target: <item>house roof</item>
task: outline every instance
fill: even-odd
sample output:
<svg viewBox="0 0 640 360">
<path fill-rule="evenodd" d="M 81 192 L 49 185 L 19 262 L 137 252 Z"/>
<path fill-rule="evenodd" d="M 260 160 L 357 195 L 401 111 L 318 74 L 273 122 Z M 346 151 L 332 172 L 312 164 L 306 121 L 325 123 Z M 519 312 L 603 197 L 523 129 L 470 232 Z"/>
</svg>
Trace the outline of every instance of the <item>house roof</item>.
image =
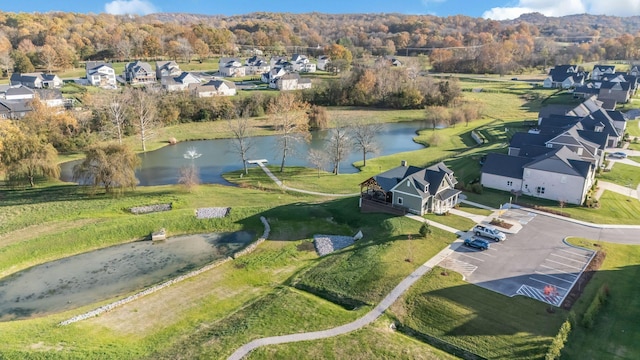
<svg viewBox="0 0 640 360">
<path fill-rule="evenodd" d="M 87 61 L 86 64 L 86 69 L 89 70 L 95 70 L 102 66 L 106 66 L 110 68 L 113 68 L 111 63 L 107 63 L 102 61 Z"/>
<path fill-rule="evenodd" d="M 12 87 L 7 90 L 6 93 L 7 96 L 28 95 L 33 95 L 35 91 L 24 86 L 18 86 L 16 87 Z"/>
<path fill-rule="evenodd" d="M 592 96 L 568 112 L 567 111 L 567 115 L 572 116 L 583 117 L 588 115 L 592 112 L 596 111 L 602 107 L 602 101 L 598 100 L 596 96 Z"/>
<path fill-rule="evenodd" d="M 518 132 L 513 135 L 510 141 L 509 147 L 517 148 L 521 148 L 526 145 L 533 145 L 544 146 L 548 138 L 539 134 L 528 133 L 524 132 Z"/>
<path fill-rule="evenodd" d="M 614 71 L 615 69 L 615 65 L 595 65 L 594 68 L 594 72 L 597 68 L 598 71 L 605 72 L 605 71 L 610 70 Z"/>
<path fill-rule="evenodd" d="M 530 157 L 510 156 L 505 154 L 493 153 L 489 153 L 481 169 L 481 173 L 486 173 L 501 176 L 517 179 L 522 179 L 523 173 L 523 166 L 532 161 Z"/>
<path fill-rule="evenodd" d="M 627 119 L 625 116 L 625 114 L 620 111 L 612 110 L 607 110 L 607 113 L 612 120 L 615 121 L 627 121 Z"/>
<path fill-rule="evenodd" d="M 408 176 L 417 172 L 424 169 L 413 166 L 399 166 L 382 173 L 375 176 L 373 178 L 384 191 L 388 192 L 400 182 Z"/>
<path fill-rule="evenodd" d="M 64 98 L 60 90 L 58 89 L 36 89 L 35 91 L 38 95 L 39 98 L 46 101 L 47 100 L 64 100 Z"/>
<path fill-rule="evenodd" d="M 585 177 L 587 177 L 592 166 L 590 162 L 582 160 L 579 156 L 564 146 L 563 147 L 555 149 L 555 151 L 542 155 L 524 166 L 525 168 L 541 170 L 550 172 Z"/>
<path fill-rule="evenodd" d="M 30 100 L 24 99 L 26 100 L 0 100 L 0 103 L 11 112 L 27 112 L 32 110 L 32 109 L 29 105 Z"/>
<path fill-rule="evenodd" d="M 137 72 L 141 70 L 143 70 L 148 73 L 151 73 L 152 71 L 151 65 L 149 63 L 140 61 L 134 61 L 136 62 L 127 63 L 125 67 L 126 71 Z"/>
<path fill-rule="evenodd" d="M 606 133 L 610 136 L 619 137 L 620 135 L 614 125 L 612 120 L 607 111 L 602 108 L 581 119 L 580 122 L 583 126 L 585 130 L 590 130 L 595 131 L 598 124 L 604 125 L 604 130 L 601 130 Z"/>
</svg>

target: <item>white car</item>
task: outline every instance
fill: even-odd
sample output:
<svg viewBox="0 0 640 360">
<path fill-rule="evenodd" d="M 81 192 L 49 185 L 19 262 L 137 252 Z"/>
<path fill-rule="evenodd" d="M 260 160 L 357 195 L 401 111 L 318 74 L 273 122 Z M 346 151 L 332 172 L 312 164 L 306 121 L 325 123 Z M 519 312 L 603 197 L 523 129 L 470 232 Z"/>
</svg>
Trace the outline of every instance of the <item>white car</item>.
<svg viewBox="0 0 640 360">
<path fill-rule="evenodd" d="M 497 242 L 506 240 L 506 235 L 502 232 L 491 226 L 478 224 L 471 230 L 477 236 L 481 236 L 487 238 L 492 239 Z"/>
</svg>

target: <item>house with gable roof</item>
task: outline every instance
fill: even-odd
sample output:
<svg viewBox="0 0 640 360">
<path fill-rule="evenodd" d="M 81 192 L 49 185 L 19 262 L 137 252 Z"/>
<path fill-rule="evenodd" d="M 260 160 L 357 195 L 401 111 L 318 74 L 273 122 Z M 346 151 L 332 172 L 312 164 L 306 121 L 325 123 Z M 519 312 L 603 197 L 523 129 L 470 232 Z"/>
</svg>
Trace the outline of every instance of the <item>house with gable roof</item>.
<svg viewBox="0 0 640 360">
<path fill-rule="evenodd" d="M 32 89 L 53 88 L 61 88 L 63 81 L 55 74 L 48 74 L 40 72 L 41 73 L 12 73 L 10 80 L 10 85 L 14 86 L 18 85 L 22 85 L 28 87 Z"/>
<path fill-rule="evenodd" d="M 322 55 L 318 57 L 317 64 L 317 69 L 324 71 L 326 70 L 327 64 L 329 64 L 331 61 L 330 57 L 327 55 Z"/>
<path fill-rule="evenodd" d="M 438 214 L 446 213 L 457 204 L 460 191 L 454 188 L 457 183 L 452 170 L 441 162 L 426 168 L 409 166 L 404 160 L 399 167 L 394 168 L 372 177 L 360 184 L 361 188 L 361 205 L 371 202 L 392 208 L 399 208 L 415 214 L 422 215 L 430 212 Z"/>
<path fill-rule="evenodd" d="M 316 72 L 316 65 L 309 60 L 307 56 L 299 54 L 294 54 L 288 66 L 284 66 L 287 70 L 295 72 Z"/>
<path fill-rule="evenodd" d="M 561 88 L 566 89 L 584 85 L 585 80 L 588 78 L 589 74 L 583 71 L 576 65 L 559 65 L 549 70 L 549 75 L 543 82 L 543 87 L 548 88 Z"/>
<path fill-rule="evenodd" d="M 308 89 L 312 87 L 311 79 L 307 78 L 303 78 L 297 73 L 288 73 L 280 77 L 275 80 L 275 88 L 281 91 L 297 90 Z"/>
<path fill-rule="evenodd" d="M 248 58 L 245 64 L 246 68 L 246 75 L 258 74 L 262 74 L 271 71 L 271 65 L 262 57 L 256 55 Z"/>
<path fill-rule="evenodd" d="M 595 65 L 591 73 L 591 80 L 601 80 L 603 76 L 615 74 L 615 65 Z"/>
<path fill-rule="evenodd" d="M 181 91 L 188 90 L 191 85 L 201 83 L 201 79 L 192 73 L 188 72 L 182 72 L 177 76 L 163 76 L 161 79 L 161 84 L 162 88 L 170 92 L 173 91 Z"/>
<path fill-rule="evenodd" d="M 246 69 L 238 58 L 228 57 L 221 57 L 219 61 L 219 70 L 220 76 L 227 77 L 243 77 L 246 73 Z"/>
<path fill-rule="evenodd" d="M 96 86 L 106 88 L 117 88 L 116 76 L 115 72 L 111 64 L 99 61 L 86 61 L 86 76 L 88 81 L 92 86 Z"/>
<path fill-rule="evenodd" d="M 130 62 L 125 65 L 124 74 L 125 81 L 126 81 L 133 85 L 140 84 L 156 83 L 156 74 L 149 63 L 140 61 L 136 61 L 134 62 Z"/>
<path fill-rule="evenodd" d="M 236 95 L 237 90 L 235 84 L 232 82 L 224 80 L 212 80 L 208 82 L 203 84 L 192 86 L 191 88 L 195 96 L 200 98 L 204 97 L 223 96 L 231 96 Z"/>
<path fill-rule="evenodd" d="M 156 78 L 161 79 L 164 77 L 177 77 L 181 75 L 182 71 L 179 66 L 175 61 L 156 61 Z"/>
</svg>

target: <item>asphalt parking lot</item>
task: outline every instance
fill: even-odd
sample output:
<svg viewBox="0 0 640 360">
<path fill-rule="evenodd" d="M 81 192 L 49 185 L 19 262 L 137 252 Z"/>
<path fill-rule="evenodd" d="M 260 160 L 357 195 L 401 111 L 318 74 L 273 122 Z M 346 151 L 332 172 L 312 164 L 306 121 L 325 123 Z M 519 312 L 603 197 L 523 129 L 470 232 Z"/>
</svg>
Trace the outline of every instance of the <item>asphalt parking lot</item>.
<svg viewBox="0 0 640 360">
<path fill-rule="evenodd" d="M 598 239 L 603 235 L 602 230 L 571 223 L 543 215 L 538 215 L 522 210 L 512 209 L 502 216 L 506 221 L 522 223 L 522 229 L 516 234 L 507 234 L 507 240 L 499 243 L 490 241 L 490 249 L 483 251 L 461 246 L 439 265 L 462 274 L 468 282 L 508 296 L 523 295 L 557 306 L 561 304 L 594 254 L 592 250 L 572 247 L 563 242 L 564 237 L 571 235 Z"/>
</svg>

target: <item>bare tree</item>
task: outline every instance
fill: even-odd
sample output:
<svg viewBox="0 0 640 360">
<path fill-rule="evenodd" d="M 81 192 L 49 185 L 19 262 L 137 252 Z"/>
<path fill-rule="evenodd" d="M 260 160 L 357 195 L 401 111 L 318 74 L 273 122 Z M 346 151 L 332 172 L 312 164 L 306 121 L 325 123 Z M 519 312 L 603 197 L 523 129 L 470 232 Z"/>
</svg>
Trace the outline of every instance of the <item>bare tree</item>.
<svg viewBox="0 0 640 360">
<path fill-rule="evenodd" d="M 200 184 L 200 180 L 198 168 L 193 163 L 190 165 L 181 167 L 179 172 L 179 176 L 178 183 L 184 186 L 187 191 L 191 192 Z"/>
<path fill-rule="evenodd" d="M 244 173 L 248 174 L 247 162 L 248 158 L 248 154 L 254 145 L 249 136 L 250 126 L 249 119 L 243 116 L 239 116 L 234 119 L 227 120 L 227 125 L 233 136 L 232 148 L 231 151 L 240 155 L 243 165 Z"/>
<path fill-rule="evenodd" d="M 308 139 L 309 134 L 307 108 L 308 110 L 308 104 L 297 99 L 294 93 L 286 92 L 274 99 L 268 106 L 268 111 L 278 134 L 278 147 L 282 154 L 282 159 L 280 172 L 284 171 L 285 162 L 287 157 L 293 149 L 293 145 L 297 142 Z"/>
<path fill-rule="evenodd" d="M 193 48 L 187 39 L 181 37 L 177 39 L 177 41 L 179 45 L 179 50 L 185 62 L 190 63 L 191 57 L 193 53 Z"/>
<path fill-rule="evenodd" d="M 130 96 L 132 120 L 133 125 L 136 130 L 142 145 L 142 150 L 146 152 L 146 142 L 154 137 L 157 126 L 156 107 L 156 99 L 144 89 L 140 88 L 135 89 L 131 88 L 128 94 Z"/>
<path fill-rule="evenodd" d="M 466 116 L 465 112 L 461 109 L 455 109 L 451 111 L 450 116 L 450 124 L 455 128 L 456 125 L 465 121 L 465 116 Z"/>
<path fill-rule="evenodd" d="M 10 72 L 13 68 L 14 64 L 13 60 L 10 55 L 9 52 L 0 52 L 0 67 L 4 74 L 5 72 L 8 77 Z"/>
<path fill-rule="evenodd" d="M 329 160 L 333 166 L 333 173 L 338 176 L 340 162 L 347 157 L 353 148 L 353 144 L 350 138 L 349 129 L 343 126 L 344 127 L 338 127 L 331 130 L 331 136 L 326 145 L 326 152 Z"/>
<path fill-rule="evenodd" d="M 356 121 L 351 127 L 351 132 L 353 139 L 353 145 L 356 150 L 362 153 L 363 157 L 363 166 L 366 166 L 366 154 L 376 154 L 380 151 L 379 146 L 376 136 L 382 129 L 382 124 L 367 124 L 362 121 Z"/>
<path fill-rule="evenodd" d="M 126 101 L 122 94 L 113 94 L 108 97 L 106 107 L 110 122 L 109 130 L 111 130 L 116 136 L 120 145 L 122 145 L 122 141 L 124 130 L 125 125 L 127 121 L 127 108 L 125 102 Z"/>
<path fill-rule="evenodd" d="M 133 52 L 134 46 L 134 45 L 128 38 L 124 38 L 117 42 L 115 46 L 116 48 L 117 53 L 121 60 L 127 60 L 131 58 Z"/>
<path fill-rule="evenodd" d="M 317 169 L 318 173 L 318 177 L 320 177 L 320 171 L 325 167 L 327 163 L 327 159 L 326 152 L 322 150 L 315 149 L 311 149 L 309 152 L 307 160 Z"/>
</svg>

